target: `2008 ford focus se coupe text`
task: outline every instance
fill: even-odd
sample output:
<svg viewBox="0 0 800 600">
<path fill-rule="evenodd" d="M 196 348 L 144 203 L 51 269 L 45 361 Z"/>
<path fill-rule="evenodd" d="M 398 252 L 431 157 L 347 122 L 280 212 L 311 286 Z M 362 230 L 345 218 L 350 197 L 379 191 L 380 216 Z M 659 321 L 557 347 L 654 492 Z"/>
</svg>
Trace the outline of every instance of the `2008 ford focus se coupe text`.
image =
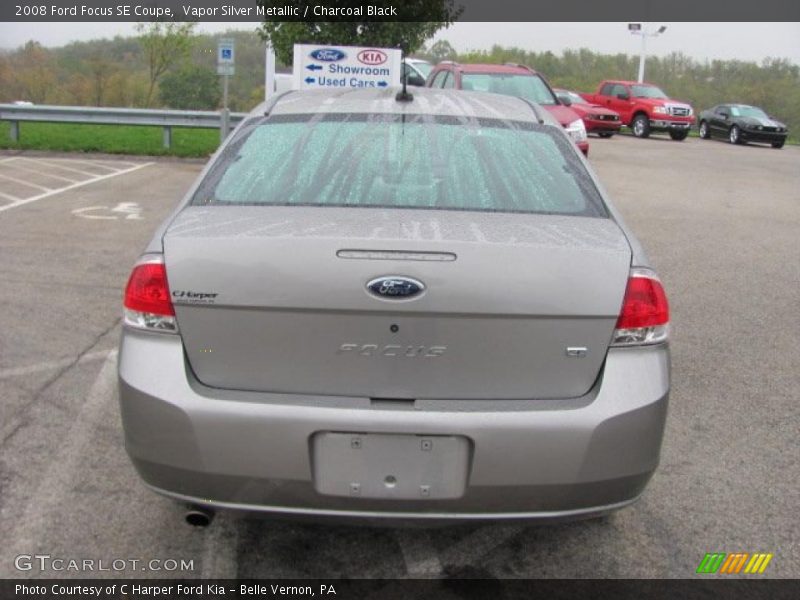
<svg viewBox="0 0 800 600">
<path fill-rule="evenodd" d="M 547 112 L 523 99 L 483 93 L 415 88 L 413 100 L 399 101 L 392 90 L 290 92 L 254 110 L 213 158 L 173 215 L 162 225 L 134 267 L 125 292 L 119 372 L 120 400 L 127 450 L 144 482 L 154 490 L 192 505 L 298 515 L 400 519 L 473 519 L 581 517 L 620 508 L 639 497 L 658 464 L 669 391 L 668 306 L 661 283 L 574 145 Z"/>
</svg>

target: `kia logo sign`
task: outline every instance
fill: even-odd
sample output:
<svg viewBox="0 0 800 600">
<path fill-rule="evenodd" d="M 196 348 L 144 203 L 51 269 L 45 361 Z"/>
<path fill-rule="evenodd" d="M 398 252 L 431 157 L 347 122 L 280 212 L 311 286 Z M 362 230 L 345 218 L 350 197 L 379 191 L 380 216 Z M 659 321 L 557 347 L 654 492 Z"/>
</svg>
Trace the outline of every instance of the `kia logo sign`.
<svg viewBox="0 0 800 600">
<path fill-rule="evenodd" d="M 356 56 L 361 63 L 368 65 L 379 65 L 385 63 L 388 58 L 387 54 L 382 51 L 375 49 L 366 49 L 368 50 L 363 50 Z"/>
<path fill-rule="evenodd" d="M 329 48 L 323 48 L 312 51 L 310 55 L 314 60 L 325 62 L 334 62 L 342 60 L 346 58 L 346 54 L 340 50 Z"/>
</svg>

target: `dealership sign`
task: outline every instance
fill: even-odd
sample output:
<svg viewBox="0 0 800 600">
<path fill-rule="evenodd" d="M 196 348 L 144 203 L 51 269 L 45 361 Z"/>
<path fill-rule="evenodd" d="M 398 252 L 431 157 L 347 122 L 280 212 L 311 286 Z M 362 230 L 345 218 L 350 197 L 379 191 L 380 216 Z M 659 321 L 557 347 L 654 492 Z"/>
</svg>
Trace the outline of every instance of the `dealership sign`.
<svg viewBox="0 0 800 600">
<path fill-rule="evenodd" d="M 395 49 L 365 47 L 295 44 L 294 49 L 293 89 L 369 88 L 385 88 L 399 85 L 402 65 L 401 50 Z"/>
</svg>

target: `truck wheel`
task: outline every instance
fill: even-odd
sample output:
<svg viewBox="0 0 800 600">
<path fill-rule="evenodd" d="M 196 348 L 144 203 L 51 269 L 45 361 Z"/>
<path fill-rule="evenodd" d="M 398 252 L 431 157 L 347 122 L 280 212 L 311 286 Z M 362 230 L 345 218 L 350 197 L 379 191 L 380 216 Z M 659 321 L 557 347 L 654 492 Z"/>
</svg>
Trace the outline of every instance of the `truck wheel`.
<svg viewBox="0 0 800 600">
<path fill-rule="evenodd" d="M 643 114 L 636 115 L 631 124 L 631 128 L 635 137 L 641 138 L 645 138 L 649 137 L 650 133 L 649 118 Z"/>
<path fill-rule="evenodd" d="M 729 140 L 731 144 L 741 144 L 742 142 L 740 133 L 740 129 L 738 125 L 734 125 L 729 132 Z"/>
<path fill-rule="evenodd" d="M 613 136 L 615 134 L 612 132 L 599 132 L 598 135 L 599 137 L 604 138 L 609 138 Z"/>
<path fill-rule="evenodd" d="M 688 130 L 670 130 L 669 134 L 672 140 L 679 141 L 683 141 L 688 135 Z"/>
<path fill-rule="evenodd" d="M 774 142 L 771 144 L 773 148 L 779 149 L 783 147 L 785 142 L 784 141 L 780 141 L 778 142 Z"/>
<path fill-rule="evenodd" d="M 699 134 L 702 139 L 710 139 L 711 135 L 710 136 L 710 131 L 708 125 L 706 121 L 701 121 L 699 129 Z"/>
</svg>

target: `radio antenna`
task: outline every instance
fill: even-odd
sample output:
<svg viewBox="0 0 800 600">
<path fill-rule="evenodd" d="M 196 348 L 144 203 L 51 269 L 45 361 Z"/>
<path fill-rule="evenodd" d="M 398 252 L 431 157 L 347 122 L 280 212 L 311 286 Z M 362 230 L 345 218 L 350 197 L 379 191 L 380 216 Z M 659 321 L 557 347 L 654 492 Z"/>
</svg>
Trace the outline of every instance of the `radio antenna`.
<svg viewBox="0 0 800 600">
<path fill-rule="evenodd" d="M 407 87 L 408 71 L 406 67 L 406 54 L 401 45 L 402 61 L 402 70 L 401 74 L 402 84 L 402 90 L 396 94 L 396 101 L 401 102 L 409 102 L 413 101 L 413 95 L 407 91 Z"/>
</svg>

